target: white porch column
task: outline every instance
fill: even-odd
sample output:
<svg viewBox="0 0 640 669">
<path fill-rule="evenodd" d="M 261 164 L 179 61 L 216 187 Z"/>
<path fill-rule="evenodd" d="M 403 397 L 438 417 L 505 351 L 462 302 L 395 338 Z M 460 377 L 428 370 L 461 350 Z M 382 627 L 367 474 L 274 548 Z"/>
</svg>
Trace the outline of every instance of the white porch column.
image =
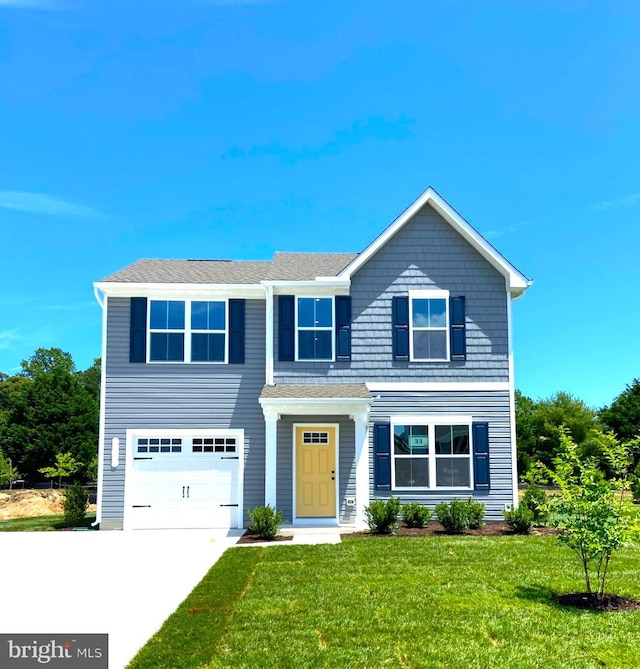
<svg viewBox="0 0 640 669">
<path fill-rule="evenodd" d="M 353 415 L 355 426 L 355 451 L 356 477 L 356 517 L 355 522 L 357 528 L 363 528 L 367 526 L 364 511 L 370 502 L 369 487 L 369 452 L 368 429 L 368 412 L 364 411 Z"/>
<path fill-rule="evenodd" d="M 277 429 L 278 413 L 265 411 L 264 413 L 265 421 L 265 505 L 276 506 L 276 492 L 277 488 L 276 484 L 277 476 Z"/>
</svg>

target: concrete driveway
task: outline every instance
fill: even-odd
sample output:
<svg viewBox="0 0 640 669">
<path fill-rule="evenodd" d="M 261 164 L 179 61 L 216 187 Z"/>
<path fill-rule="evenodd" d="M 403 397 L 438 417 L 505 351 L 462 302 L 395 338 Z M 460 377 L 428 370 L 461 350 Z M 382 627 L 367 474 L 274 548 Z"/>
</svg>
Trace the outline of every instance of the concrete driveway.
<svg viewBox="0 0 640 669">
<path fill-rule="evenodd" d="M 234 544 L 243 531 L 203 530 L 147 530 L 125 532 L 87 531 L 27 533 L 0 533 L 0 563 L 2 567 L 0 595 L 0 631 L 4 633 L 109 633 L 109 669 L 122 669 L 186 596 L 227 548 Z"/>
</svg>

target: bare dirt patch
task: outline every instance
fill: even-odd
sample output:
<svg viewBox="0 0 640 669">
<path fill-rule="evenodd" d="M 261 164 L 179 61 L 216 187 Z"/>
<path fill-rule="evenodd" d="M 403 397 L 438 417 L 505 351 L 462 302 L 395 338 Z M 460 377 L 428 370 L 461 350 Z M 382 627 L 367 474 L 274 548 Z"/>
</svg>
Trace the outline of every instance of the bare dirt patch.
<svg viewBox="0 0 640 669">
<path fill-rule="evenodd" d="M 55 515 L 62 515 L 64 511 L 64 491 L 56 489 L 40 489 L 36 490 L 25 490 L 5 491 L 0 494 L 0 520 Z M 95 512 L 96 504 L 88 506 L 87 513 Z"/>
<path fill-rule="evenodd" d="M 273 539 L 267 540 L 263 538 L 253 530 L 247 529 L 244 535 L 243 534 L 237 542 L 239 544 L 247 544 L 268 542 L 272 542 L 291 541 L 293 537 L 291 536 L 276 535 Z"/>
<path fill-rule="evenodd" d="M 597 597 L 592 593 L 571 593 L 555 597 L 554 601 L 560 605 L 600 612 L 629 611 L 637 610 L 640 606 L 639 602 L 633 599 L 614 594 L 605 594 L 601 597 Z"/>
</svg>

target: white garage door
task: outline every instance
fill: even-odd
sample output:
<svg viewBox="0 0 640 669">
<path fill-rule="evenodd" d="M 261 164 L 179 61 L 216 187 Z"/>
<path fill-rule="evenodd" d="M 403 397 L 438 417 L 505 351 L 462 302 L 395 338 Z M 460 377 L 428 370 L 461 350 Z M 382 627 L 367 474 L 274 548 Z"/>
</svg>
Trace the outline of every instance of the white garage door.
<svg viewBox="0 0 640 669">
<path fill-rule="evenodd" d="M 139 435 L 132 438 L 132 457 L 127 474 L 127 494 L 125 527 L 129 529 L 186 528 L 235 528 L 239 526 L 239 477 L 241 449 L 240 439 L 235 435 L 197 436 L 147 436 Z"/>
</svg>

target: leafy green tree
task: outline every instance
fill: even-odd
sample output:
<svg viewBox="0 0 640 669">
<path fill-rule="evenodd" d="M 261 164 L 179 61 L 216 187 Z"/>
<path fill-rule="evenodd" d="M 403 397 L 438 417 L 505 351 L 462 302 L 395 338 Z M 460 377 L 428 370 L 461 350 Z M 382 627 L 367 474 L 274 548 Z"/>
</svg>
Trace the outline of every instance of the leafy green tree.
<svg viewBox="0 0 640 669">
<path fill-rule="evenodd" d="M 85 517 L 89 499 L 88 492 L 77 482 L 67 489 L 65 496 L 64 509 L 65 522 L 70 526 L 76 527 L 83 521 Z"/>
<path fill-rule="evenodd" d="M 516 391 L 516 428 L 519 472 L 522 477 L 533 463 L 539 461 L 549 468 L 553 469 L 555 456 L 561 451 L 561 442 L 567 429 L 575 442 L 581 446 L 599 425 L 596 413 L 581 400 L 566 392 L 558 392 L 546 399 L 536 401 Z"/>
<path fill-rule="evenodd" d="M 623 500 L 624 492 L 629 489 L 628 470 L 638 443 L 629 443 L 622 445 L 613 437 L 602 444 L 605 456 L 614 475 L 611 480 L 605 479 L 595 459 L 582 457 L 578 446 L 568 433 L 562 433 L 560 449 L 555 459 L 555 470 L 549 470 L 550 479 L 559 487 L 559 493 L 550 502 L 554 517 L 554 525 L 560 529 L 559 539 L 575 553 L 580 561 L 588 594 L 596 600 L 603 598 L 611 559 L 615 552 L 631 542 L 637 531 L 634 525 L 635 516 Z"/>
<path fill-rule="evenodd" d="M 0 453 L 0 487 L 2 487 L 19 477 L 18 470 L 12 465 L 11 460 L 5 457 L 1 450 Z"/>
<path fill-rule="evenodd" d="M 600 417 L 603 423 L 617 435 L 620 440 L 632 440 L 640 436 L 640 379 L 636 378 L 621 394 L 616 397 L 609 407 L 604 408 L 600 412 Z"/>
<path fill-rule="evenodd" d="M 58 477 L 59 481 L 58 486 L 60 489 L 63 478 L 67 478 L 78 471 L 82 464 L 75 459 L 71 453 L 57 453 L 55 457 L 55 466 L 43 467 L 38 471 L 48 478 Z"/>
<path fill-rule="evenodd" d="M 78 474 L 80 480 L 85 481 L 87 477 L 86 468 L 97 453 L 99 402 L 99 367 L 96 362 L 86 373 L 77 372 L 71 356 L 57 348 L 37 350 L 30 359 L 22 362 L 22 370 L 20 374 L 0 382 L 0 447 L 26 477 L 33 480 L 40 478 L 40 470 L 51 465 L 58 453 L 70 453 L 76 461 L 84 463 Z"/>
</svg>

